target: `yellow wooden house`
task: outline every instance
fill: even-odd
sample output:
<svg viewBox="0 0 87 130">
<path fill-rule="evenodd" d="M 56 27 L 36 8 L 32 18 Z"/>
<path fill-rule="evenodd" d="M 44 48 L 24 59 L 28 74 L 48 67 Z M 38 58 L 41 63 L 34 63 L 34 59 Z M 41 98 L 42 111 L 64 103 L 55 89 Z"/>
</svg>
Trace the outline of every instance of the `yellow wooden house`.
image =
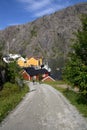
<svg viewBox="0 0 87 130">
<path fill-rule="evenodd" d="M 17 60 L 17 64 L 21 67 L 25 67 L 26 65 L 26 60 L 22 57 Z"/>
<path fill-rule="evenodd" d="M 29 67 L 30 66 L 41 66 L 42 64 L 42 58 L 36 58 L 32 57 L 30 58 L 29 58 L 26 60 Z"/>
<path fill-rule="evenodd" d="M 27 58 L 24 60 L 23 58 L 19 58 L 17 62 L 20 67 L 28 67 L 33 66 L 37 67 L 42 65 L 42 58 L 29 57 L 31 58 Z"/>
</svg>

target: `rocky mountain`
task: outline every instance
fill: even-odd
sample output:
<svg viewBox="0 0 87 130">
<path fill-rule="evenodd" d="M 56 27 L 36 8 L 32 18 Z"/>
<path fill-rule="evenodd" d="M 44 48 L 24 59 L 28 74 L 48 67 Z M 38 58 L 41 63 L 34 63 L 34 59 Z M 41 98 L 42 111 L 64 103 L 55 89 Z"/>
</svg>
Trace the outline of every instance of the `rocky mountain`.
<svg viewBox="0 0 87 130">
<path fill-rule="evenodd" d="M 66 58 L 66 56 L 68 52 L 70 49 L 70 45 L 72 44 L 71 39 L 72 38 L 74 37 L 73 32 L 76 32 L 80 27 L 81 26 L 80 17 L 81 14 L 87 14 L 87 2 L 85 3 L 81 3 L 64 9 L 54 13 L 55 14 L 48 15 L 38 19 L 30 23 L 25 24 L 23 25 L 11 26 L 7 28 L 4 30 L 0 31 L 0 45 L 4 47 L 3 52 L 4 54 L 8 53 L 8 50 L 11 53 L 18 53 L 23 55 L 30 56 L 34 55 L 37 56 L 41 56 L 44 58 L 50 59 L 57 60 L 58 66 L 61 66 Z"/>
</svg>

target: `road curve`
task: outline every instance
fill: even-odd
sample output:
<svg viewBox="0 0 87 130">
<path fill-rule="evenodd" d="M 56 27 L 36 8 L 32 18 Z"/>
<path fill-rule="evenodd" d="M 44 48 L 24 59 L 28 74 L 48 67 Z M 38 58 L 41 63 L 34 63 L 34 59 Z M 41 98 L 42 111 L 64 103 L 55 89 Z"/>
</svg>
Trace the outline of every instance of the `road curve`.
<svg viewBox="0 0 87 130">
<path fill-rule="evenodd" d="M 15 110 L 10 113 L 7 117 L 0 125 L 0 130 L 87 130 L 87 123 L 86 121 L 79 113 L 75 108 L 75 107 L 71 105 L 63 95 L 50 86 L 45 84 L 40 84 L 38 83 L 33 85 L 31 82 L 27 84 L 30 86 L 30 92 L 25 96 L 23 101 L 17 106 Z"/>
</svg>

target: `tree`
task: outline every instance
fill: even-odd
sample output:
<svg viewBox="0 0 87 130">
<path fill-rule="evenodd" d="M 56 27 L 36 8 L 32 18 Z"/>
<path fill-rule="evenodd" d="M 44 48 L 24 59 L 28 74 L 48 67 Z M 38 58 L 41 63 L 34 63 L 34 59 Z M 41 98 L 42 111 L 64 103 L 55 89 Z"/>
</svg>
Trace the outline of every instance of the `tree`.
<svg viewBox="0 0 87 130">
<path fill-rule="evenodd" d="M 20 69 L 15 61 L 13 62 L 12 62 L 8 64 L 7 63 L 6 72 L 6 77 L 7 81 L 12 82 L 10 83 L 15 83 L 16 82 L 16 78 L 20 76 L 19 72 L 20 70 L 18 69 Z"/>
<path fill-rule="evenodd" d="M 73 44 L 71 48 L 72 48 L 73 51 L 70 53 L 69 54 L 69 58 L 64 70 L 64 79 L 66 80 L 74 86 L 78 86 L 82 95 L 85 95 L 83 96 L 87 97 L 87 15 L 82 15 L 81 18 L 82 25 L 81 29 L 79 29 L 75 35 L 76 35 L 76 39 L 75 39 Z"/>
<path fill-rule="evenodd" d="M 5 82 L 5 63 L 3 61 L 3 52 L 4 46 L 4 42 L 0 41 L 0 90 L 2 90 L 4 82 Z"/>
</svg>

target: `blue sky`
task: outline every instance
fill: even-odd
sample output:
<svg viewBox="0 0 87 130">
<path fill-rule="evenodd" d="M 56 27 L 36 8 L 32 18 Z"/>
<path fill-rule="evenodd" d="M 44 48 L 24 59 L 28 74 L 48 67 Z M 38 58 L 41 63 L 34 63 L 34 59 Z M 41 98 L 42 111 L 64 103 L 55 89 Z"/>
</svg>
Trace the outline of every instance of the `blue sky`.
<svg viewBox="0 0 87 130">
<path fill-rule="evenodd" d="M 15 25 L 22 24 L 33 21 L 34 20 L 45 15 L 47 15 L 59 10 L 60 10 L 69 6 L 72 5 L 82 2 L 87 2 L 87 0 L 1 0 L 0 3 L 0 30 L 1 30 L 9 26 Z"/>
</svg>

